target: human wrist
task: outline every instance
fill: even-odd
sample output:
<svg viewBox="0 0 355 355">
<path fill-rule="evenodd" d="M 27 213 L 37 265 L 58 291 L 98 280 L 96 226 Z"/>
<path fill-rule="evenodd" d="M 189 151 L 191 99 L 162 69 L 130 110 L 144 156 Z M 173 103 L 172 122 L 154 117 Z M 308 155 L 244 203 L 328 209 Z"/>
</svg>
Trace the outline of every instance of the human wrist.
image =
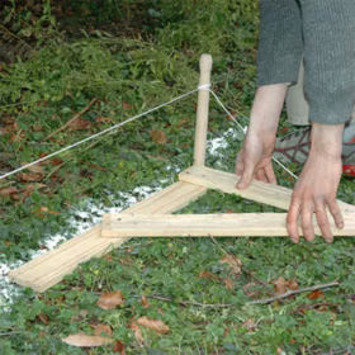
<svg viewBox="0 0 355 355">
<path fill-rule="evenodd" d="M 317 123 L 313 123 L 312 126 L 311 141 L 312 141 L 310 153 L 319 156 L 325 156 L 329 158 L 337 159 L 341 159 L 342 147 L 342 137 L 344 126 L 344 124 L 336 125 L 326 125 Z"/>
</svg>

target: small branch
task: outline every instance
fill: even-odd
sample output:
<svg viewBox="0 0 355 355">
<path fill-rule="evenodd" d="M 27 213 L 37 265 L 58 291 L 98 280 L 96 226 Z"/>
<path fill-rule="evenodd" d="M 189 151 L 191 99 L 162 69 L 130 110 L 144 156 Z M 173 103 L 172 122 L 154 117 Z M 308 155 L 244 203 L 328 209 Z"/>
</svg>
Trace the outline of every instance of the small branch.
<svg viewBox="0 0 355 355">
<path fill-rule="evenodd" d="M 339 286 L 339 281 L 335 281 L 330 283 L 326 284 L 317 285 L 300 289 L 296 290 L 290 290 L 285 293 L 269 298 L 257 300 L 249 302 L 247 303 L 250 304 L 266 304 L 274 302 L 274 301 L 283 299 L 288 297 L 292 295 L 298 294 L 306 292 L 310 292 L 321 289 L 325 289 L 330 287 Z"/>
<path fill-rule="evenodd" d="M 72 123 L 80 117 L 89 110 L 92 105 L 99 99 L 95 98 L 93 99 L 92 99 L 88 105 L 79 112 L 72 118 L 68 121 L 62 126 L 42 140 L 42 142 L 43 142 L 49 139 L 58 133 L 64 130 L 65 129 Z"/>
<path fill-rule="evenodd" d="M 180 304 L 184 306 L 191 305 L 206 308 L 226 308 L 236 306 L 235 304 L 230 304 L 232 303 L 226 304 L 209 304 L 191 301 L 174 301 L 173 299 L 166 297 L 158 296 L 150 295 L 152 296 L 147 296 L 147 298 L 155 299 L 167 302 L 175 302 Z"/>
</svg>

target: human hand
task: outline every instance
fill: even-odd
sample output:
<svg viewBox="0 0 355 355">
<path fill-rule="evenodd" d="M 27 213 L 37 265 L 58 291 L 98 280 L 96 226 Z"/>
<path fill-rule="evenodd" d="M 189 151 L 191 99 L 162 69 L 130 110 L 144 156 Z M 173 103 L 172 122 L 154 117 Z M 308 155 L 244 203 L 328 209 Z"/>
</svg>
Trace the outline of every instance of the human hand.
<svg viewBox="0 0 355 355">
<path fill-rule="evenodd" d="M 273 84 L 259 87 L 256 92 L 251 113 L 251 119 L 247 134 L 242 148 L 237 157 L 236 166 L 236 174 L 241 176 L 236 188 L 243 189 L 247 188 L 251 181 L 254 177 L 259 180 L 272 183 L 276 183 L 276 179 L 271 162 L 272 155 L 274 148 L 278 123 L 280 115 L 283 105 L 287 89 L 287 85 L 283 84 Z"/>
<path fill-rule="evenodd" d="M 336 195 L 342 171 L 341 152 L 341 141 L 343 125 L 328 126 L 317 124 L 313 124 L 312 131 L 312 144 L 309 156 L 301 174 L 300 178 L 295 187 L 292 195 L 292 199 L 287 217 L 287 229 L 292 241 L 298 243 L 299 239 L 298 222 L 298 217 L 300 217 L 303 234 L 306 240 L 310 241 L 314 240 L 315 236 L 313 225 L 313 214 L 315 214 L 317 223 L 322 233 L 324 240 L 331 243 L 333 238 L 327 213 L 328 208 L 336 224 L 337 228 L 343 228 L 344 224 L 341 211 L 336 200 Z"/>
<path fill-rule="evenodd" d="M 271 161 L 276 138 L 274 133 L 268 132 L 253 131 L 249 130 L 246 137 L 242 148 L 237 155 L 235 173 L 240 176 L 240 178 L 237 184 L 237 188 L 244 189 L 248 186 L 253 178 L 270 183 L 276 183 L 276 179 Z"/>
</svg>

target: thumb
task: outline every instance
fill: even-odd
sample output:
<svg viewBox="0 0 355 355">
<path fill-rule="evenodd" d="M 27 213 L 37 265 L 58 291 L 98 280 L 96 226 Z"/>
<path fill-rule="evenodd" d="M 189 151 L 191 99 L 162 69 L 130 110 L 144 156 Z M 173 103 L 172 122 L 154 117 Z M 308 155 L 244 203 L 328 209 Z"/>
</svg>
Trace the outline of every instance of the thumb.
<svg viewBox="0 0 355 355">
<path fill-rule="evenodd" d="M 256 166 L 252 163 L 249 162 L 245 164 L 244 169 L 244 170 L 241 177 L 238 182 L 236 187 L 239 189 L 246 189 L 249 185 L 251 181 L 253 178 L 255 167 Z"/>
</svg>

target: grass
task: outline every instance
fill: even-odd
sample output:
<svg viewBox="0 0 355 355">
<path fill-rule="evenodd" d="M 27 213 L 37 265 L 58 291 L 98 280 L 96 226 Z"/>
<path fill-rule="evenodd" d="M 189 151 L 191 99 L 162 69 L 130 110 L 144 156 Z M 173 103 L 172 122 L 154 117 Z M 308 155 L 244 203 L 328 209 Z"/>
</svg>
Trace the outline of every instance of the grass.
<svg viewBox="0 0 355 355">
<path fill-rule="evenodd" d="M 292 244 L 288 239 L 220 238 L 215 242 L 209 238 L 133 239 L 104 257 L 85 263 L 58 285 L 41 295 L 27 289 L 14 298 L 14 303 L 0 315 L 0 353 L 7 354 L 110 354 L 117 350 L 117 344 L 88 350 L 70 347 L 60 339 L 80 331 L 92 335 L 96 324 L 109 325 L 113 332 L 112 337 L 124 345 L 127 354 L 276 354 L 299 354 L 346 353 L 355 342 L 354 309 L 354 244 L 350 239 L 338 238 L 331 246 L 322 242 Z M 215 59 L 213 73 L 214 89 L 236 114 L 247 115 L 254 93 L 256 35 L 257 19 L 255 6 L 249 1 L 214 1 L 191 7 L 187 0 L 176 4 L 183 12 L 168 21 L 173 3 L 167 2 L 150 40 L 101 36 L 49 43 L 28 61 L 15 63 L 1 72 L 1 104 L 22 104 L 3 108 L 2 120 L 6 133 L 1 140 L 0 170 L 8 170 L 91 134 L 195 87 L 198 79 L 197 60 L 201 52 L 210 51 Z M 43 239 L 56 233 L 76 234 L 68 222 L 74 207 L 84 205 L 88 197 L 110 208 L 118 200 L 120 191 L 130 191 L 138 185 L 152 186 L 162 179 L 168 184 L 177 178 L 167 166 L 183 169 L 191 165 L 196 97 L 192 96 L 184 101 L 155 113 L 106 137 L 41 166 L 41 171 L 31 172 L 33 182 L 21 174 L 5 181 L 0 187 L 15 187 L 16 191 L 0 200 L 1 220 L 0 260 L 9 263 L 30 258 L 30 251 L 38 249 Z M 179 213 L 272 211 L 272 208 L 210 190 L 206 195 Z M 340 285 L 322 292 L 304 293 L 266 305 L 251 305 L 250 301 L 273 296 L 282 283 L 297 284 L 301 288 L 338 280 Z M 234 156 L 242 141 L 227 136 L 228 146 L 220 151 L 220 157 L 208 156 L 208 165 L 233 172 Z M 161 334 L 141 326 L 144 343 L 138 342 L 131 321 L 143 316 L 161 320 L 171 329 L 167 334 Z M 212 99 L 211 105 L 209 140 L 222 135 L 232 126 Z M 103 310 L 95 304 L 101 294 L 119 289 L 125 297 L 124 303 L 113 310 Z M 87 105 L 94 96 L 99 100 L 82 117 L 78 125 L 62 131 L 49 140 L 43 140 Z M 342 179 L 338 197 L 354 204 L 353 181 Z M 232 254 L 242 262 L 242 272 L 238 273 L 228 264 L 220 262 L 226 254 Z M 284 172 L 278 171 L 279 183 L 291 187 L 293 183 Z M 228 34 L 223 42 L 215 40 L 217 33 Z M 283 119 L 282 132 L 293 130 Z M 216 16 L 206 18 L 205 6 Z M 221 11 L 217 9 L 227 5 L 232 8 Z M 147 297 L 149 307 L 142 300 L 142 296 Z"/>
</svg>

